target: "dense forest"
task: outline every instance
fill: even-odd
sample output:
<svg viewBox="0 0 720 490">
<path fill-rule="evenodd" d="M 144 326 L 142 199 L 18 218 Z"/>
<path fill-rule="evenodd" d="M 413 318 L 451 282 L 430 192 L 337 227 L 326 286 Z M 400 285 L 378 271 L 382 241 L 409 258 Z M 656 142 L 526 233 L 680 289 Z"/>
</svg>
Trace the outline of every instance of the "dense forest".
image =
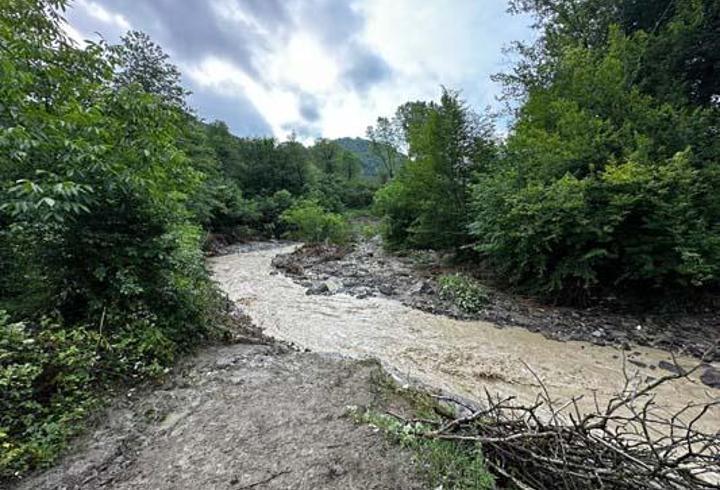
<svg viewBox="0 0 720 490">
<path fill-rule="evenodd" d="M 287 140 L 237 138 L 224 122 L 203 122 L 187 103 L 179 72 L 160 47 L 142 32 L 129 32 L 117 46 L 101 41 L 79 46 L 66 38 L 61 15 L 67 0 L 5 0 L 0 11 L 0 450 L 0 477 L 15 476 L 52 461 L 88 414 L 117 383 L 131 383 L 166 372 L 178 356 L 209 340 L 223 338 L 226 304 L 204 268 L 204 252 L 214 240 L 237 241 L 272 237 L 344 243 L 351 239 L 346 211 L 362 209 L 377 215 L 387 248 L 452 250 L 463 260 L 487 269 L 506 287 L 541 298 L 583 305 L 601 293 L 639 291 L 658 296 L 681 293 L 689 297 L 717 289 L 720 279 L 720 73 L 720 2 L 713 0 L 512 0 L 511 10 L 533 16 L 539 34 L 537 42 L 512 46 L 518 61 L 510 72 L 498 74 L 513 121 L 507 136 L 500 136 L 493 115 L 477 113 L 452 89 L 443 89 L 438 101 L 408 101 L 390 118 L 380 117 L 364 139 L 318 140 L 307 146 L 291 135 Z"/>
<path fill-rule="evenodd" d="M 717 286 L 720 275 L 720 207 L 716 195 L 720 180 L 718 127 L 720 112 L 720 34 L 720 3 L 716 1 L 681 0 L 551 1 L 513 1 L 512 10 L 534 15 L 541 35 L 535 44 L 513 46 L 520 59 L 513 72 L 496 75 L 504 84 L 508 101 L 520 102 L 508 138 L 498 139 L 489 118 L 473 113 L 454 92 L 445 91 L 440 103 L 410 103 L 398 109 L 397 122 L 404 130 L 412 161 L 376 197 L 376 205 L 385 217 L 387 239 L 395 246 L 471 248 L 507 284 L 543 296 L 582 301 L 598 290 L 648 291 L 652 294 L 683 291 L 688 294 Z"/>
</svg>

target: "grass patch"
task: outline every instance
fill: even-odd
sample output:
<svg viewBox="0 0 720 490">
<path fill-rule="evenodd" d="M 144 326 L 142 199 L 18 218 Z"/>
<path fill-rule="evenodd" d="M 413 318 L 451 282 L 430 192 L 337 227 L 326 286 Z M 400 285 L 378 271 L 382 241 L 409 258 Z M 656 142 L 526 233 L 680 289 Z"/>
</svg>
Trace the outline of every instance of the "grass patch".
<svg viewBox="0 0 720 490">
<path fill-rule="evenodd" d="M 414 453 L 422 475 L 427 481 L 431 488 L 441 488 L 445 490 L 491 490 L 496 488 L 495 478 L 487 468 L 480 444 L 469 442 L 432 439 L 424 435 L 433 428 L 429 424 L 421 422 L 406 422 L 384 412 L 378 405 L 367 409 L 352 407 L 349 414 L 356 423 L 369 425 L 381 429 L 392 442 L 410 450 Z M 434 398 L 423 392 L 398 386 L 387 374 L 381 373 L 372 380 L 378 388 L 382 407 L 401 407 L 401 412 L 411 414 L 407 419 L 439 420 L 439 413 L 447 414 L 453 410 L 437 402 Z"/>
<path fill-rule="evenodd" d="M 419 422 L 406 423 L 392 416 L 371 410 L 353 412 L 355 422 L 367 424 L 380 429 L 388 435 L 391 440 L 414 452 L 424 477 L 432 487 L 453 490 L 491 490 L 496 488 L 494 477 L 486 467 L 481 446 L 475 443 L 461 443 L 427 438 L 422 435 L 431 428 Z"/>
<path fill-rule="evenodd" d="M 471 278 L 461 274 L 450 274 L 439 277 L 440 291 L 440 296 L 444 299 L 451 301 L 459 308 L 464 311 L 470 313 L 477 313 L 490 302 L 490 297 L 488 289 L 484 286 Z"/>
</svg>

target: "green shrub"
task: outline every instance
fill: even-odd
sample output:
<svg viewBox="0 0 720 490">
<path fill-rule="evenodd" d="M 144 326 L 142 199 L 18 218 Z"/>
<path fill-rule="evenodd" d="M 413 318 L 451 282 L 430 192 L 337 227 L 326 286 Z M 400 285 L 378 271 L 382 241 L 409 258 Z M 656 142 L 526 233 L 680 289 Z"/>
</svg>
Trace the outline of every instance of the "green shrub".
<svg viewBox="0 0 720 490">
<path fill-rule="evenodd" d="M 269 238 L 282 236 L 286 230 L 284 225 L 280 220 L 280 216 L 294 203 L 295 199 L 287 190 L 280 190 L 269 196 L 258 196 L 247 199 L 241 196 L 238 189 L 232 199 L 224 206 L 215 210 L 216 215 L 210 224 L 210 228 L 215 231 L 232 237 L 260 237 Z"/>
<path fill-rule="evenodd" d="M 479 311 L 488 304 L 490 299 L 488 290 L 476 281 L 466 276 L 459 274 L 442 275 L 439 280 L 440 288 L 440 296 L 444 299 L 452 301 L 457 307 L 466 312 L 471 313 L 475 313 Z"/>
<path fill-rule="evenodd" d="M 298 203 L 283 213 L 280 220 L 291 228 L 289 234 L 292 238 L 312 243 L 327 242 L 338 244 L 345 244 L 350 239 L 350 227 L 342 215 L 327 212 L 315 201 L 306 200 Z"/>
<path fill-rule="evenodd" d="M 329 175 L 323 175 L 318 180 L 317 184 L 308 195 L 308 199 L 315 201 L 325 210 L 336 213 L 341 213 L 347 209 L 343 199 L 346 184 L 340 177 L 331 174 Z"/>
<path fill-rule="evenodd" d="M 364 239 L 369 240 L 373 239 L 381 233 L 381 225 L 372 223 L 374 224 L 365 224 L 361 226 L 360 230 L 360 234 Z"/>
<path fill-rule="evenodd" d="M 401 171 L 401 176 L 390 182 L 375 193 L 373 208 L 374 213 L 382 217 L 381 230 L 386 247 L 395 249 L 409 246 L 411 242 L 410 230 L 413 224 L 417 220 L 418 204 L 415 200 L 411 198 L 411 193 L 402 176 L 410 170 Z"/>
<path fill-rule="evenodd" d="M 0 310 L 0 478 L 6 478 L 51 461 L 95 402 L 95 399 L 88 388 L 93 382 L 97 362 L 96 355 L 100 340 L 99 334 L 83 329 L 66 330 L 54 323 L 46 321 L 32 328 L 22 323 L 10 323 L 6 314 Z"/>
<path fill-rule="evenodd" d="M 295 200 L 291 193 L 286 190 L 281 190 L 276 192 L 271 196 L 254 198 L 253 202 L 255 203 L 260 214 L 260 221 L 253 225 L 262 232 L 265 236 L 280 237 L 287 231 L 286 226 L 280 219 L 284 212 L 294 204 Z"/>
<path fill-rule="evenodd" d="M 116 326 L 111 332 L 99 331 L 93 325 L 64 327 L 55 321 L 43 319 L 36 323 L 10 322 L 6 314 L 0 310 L 0 479 L 21 475 L 28 470 L 50 464 L 64 447 L 70 437 L 77 433 L 89 411 L 101 403 L 104 390 L 117 383 L 136 382 L 149 376 L 157 376 L 167 372 L 178 350 L 178 340 L 172 341 L 165 325 L 155 322 L 150 314 L 125 313 L 122 319 L 108 315 L 102 320 Z"/>
<path fill-rule="evenodd" d="M 532 91 L 508 142 L 504 161 L 478 177 L 474 190 L 474 214 L 471 229 L 480 252 L 506 282 L 534 293 L 579 302 L 600 290 L 621 289 L 628 291 L 687 291 L 720 283 L 720 207 L 715 195 L 720 185 L 716 149 L 703 142 L 704 135 L 718 129 L 712 111 L 670 106 L 630 88 L 633 72 L 627 69 L 644 46 L 642 37 L 626 38 L 613 30 L 607 51 L 596 52 L 585 48 L 567 49 L 557 68 L 552 85 Z"/>
<path fill-rule="evenodd" d="M 350 412 L 357 422 L 369 424 L 382 430 L 397 443 L 415 452 L 423 471 L 432 488 L 442 488 L 458 490 L 492 490 L 496 488 L 494 477 L 487 468 L 480 443 L 449 441 L 423 437 L 423 433 L 431 431 L 432 427 L 419 423 L 406 424 L 391 416 L 371 411 L 360 411 L 356 409 Z"/>
<path fill-rule="evenodd" d="M 207 162 L 197 163 L 179 149 L 189 118 L 176 106 L 165 103 L 161 95 L 144 91 L 141 83 L 117 84 L 114 76 L 120 68 L 104 43 L 80 48 L 66 41 L 59 18 L 50 13 L 66 6 L 66 1 L 17 0 L 0 9 L 0 124 L 0 306 L 6 312 L 0 318 L 0 479 L 49 462 L 79 426 L 84 414 L 101 396 L 101 388 L 111 381 L 133 382 L 165 372 L 179 352 L 188 351 L 212 335 L 221 299 L 205 268 L 200 247 L 203 234 L 197 221 L 210 219 L 211 197 L 199 191 L 208 180 Z"/>
</svg>

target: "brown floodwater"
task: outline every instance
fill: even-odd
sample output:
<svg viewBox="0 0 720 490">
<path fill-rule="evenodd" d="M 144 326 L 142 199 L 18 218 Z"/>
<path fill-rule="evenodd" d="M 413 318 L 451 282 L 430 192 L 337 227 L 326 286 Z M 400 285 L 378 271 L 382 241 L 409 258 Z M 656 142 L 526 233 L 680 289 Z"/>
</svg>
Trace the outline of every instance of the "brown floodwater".
<svg viewBox="0 0 720 490">
<path fill-rule="evenodd" d="M 292 252 L 297 246 L 288 246 L 226 255 L 208 260 L 215 279 L 234 301 L 238 302 L 266 334 L 317 352 L 338 354 L 355 358 L 375 357 L 390 371 L 447 392 L 478 400 L 483 398 L 484 390 L 504 396 L 515 396 L 526 402 L 534 401 L 542 387 L 528 367 L 540 377 L 554 398 L 564 400 L 583 394 L 582 408 L 592 408 L 594 394 L 601 403 L 621 389 L 624 381 L 622 350 L 580 342 L 558 342 L 520 328 L 500 328 L 483 321 L 461 321 L 416 310 L 386 298 L 359 299 L 347 295 L 307 296 L 304 288 L 273 269 L 271 261 L 275 255 Z M 677 410 L 689 402 L 702 402 L 720 398 L 720 391 L 704 386 L 695 376 L 662 385 L 657 391 L 656 402 L 663 410 Z M 627 372 L 638 375 L 635 382 L 640 387 L 649 380 L 665 375 L 667 371 L 649 368 L 672 358 L 669 353 L 656 349 L 635 347 L 631 358 L 649 367 L 625 363 Z M 707 430 L 717 431 L 720 426 L 720 407 L 707 413 L 702 425 Z M 685 357 L 678 357 L 681 366 L 693 366 L 698 361 Z"/>
</svg>

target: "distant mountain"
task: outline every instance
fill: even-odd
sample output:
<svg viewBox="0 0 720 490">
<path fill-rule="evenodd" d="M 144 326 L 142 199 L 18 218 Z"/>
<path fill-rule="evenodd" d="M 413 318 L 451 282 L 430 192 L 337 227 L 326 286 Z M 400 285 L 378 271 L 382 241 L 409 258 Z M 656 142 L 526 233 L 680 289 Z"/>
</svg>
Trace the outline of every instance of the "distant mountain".
<svg viewBox="0 0 720 490">
<path fill-rule="evenodd" d="M 333 141 L 345 149 L 354 153 L 360 158 L 363 168 L 363 173 L 367 176 L 376 176 L 379 174 L 382 167 L 382 163 L 380 159 L 370 151 L 370 146 L 371 142 L 366 139 L 357 137 L 355 138 L 350 138 L 347 137 L 334 140 Z"/>
</svg>

